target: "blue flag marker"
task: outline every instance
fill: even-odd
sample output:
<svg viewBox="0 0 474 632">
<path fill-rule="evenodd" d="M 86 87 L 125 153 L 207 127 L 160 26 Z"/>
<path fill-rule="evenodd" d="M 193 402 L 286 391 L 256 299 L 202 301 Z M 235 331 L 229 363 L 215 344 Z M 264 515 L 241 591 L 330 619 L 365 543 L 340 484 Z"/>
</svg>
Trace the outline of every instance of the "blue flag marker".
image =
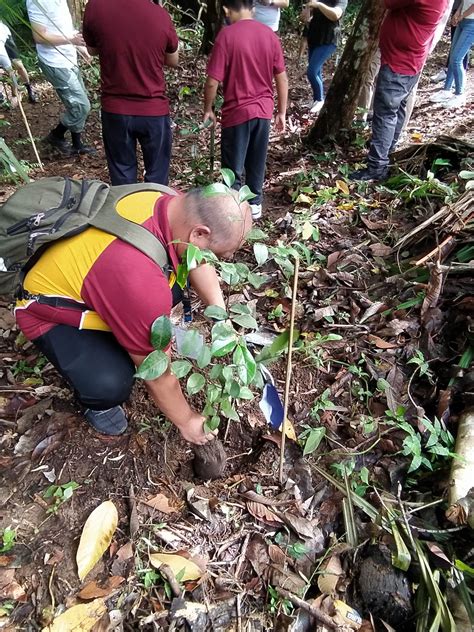
<svg viewBox="0 0 474 632">
<path fill-rule="evenodd" d="M 259 404 L 259 406 L 267 422 L 274 430 L 278 430 L 282 425 L 284 417 L 284 409 L 277 390 L 274 384 L 273 377 L 266 367 L 262 366 L 260 368 L 263 377 L 265 381 L 265 385 L 263 389 L 262 398 Z"/>
</svg>

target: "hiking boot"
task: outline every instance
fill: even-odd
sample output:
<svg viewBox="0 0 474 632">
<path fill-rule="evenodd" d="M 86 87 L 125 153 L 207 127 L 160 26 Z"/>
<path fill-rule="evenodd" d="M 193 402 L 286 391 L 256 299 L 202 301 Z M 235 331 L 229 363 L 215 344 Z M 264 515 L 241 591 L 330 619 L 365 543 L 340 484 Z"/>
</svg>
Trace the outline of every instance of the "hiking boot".
<svg viewBox="0 0 474 632">
<path fill-rule="evenodd" d="M 262 216 L 262 204 L 250 204 L 251 211 L 253 220 L 257 220 L 261 218 Z"/>
<path fill-rule="evenodd" d="M 429 101 L 432 103 L 443 103 L 443 102 L 448 100 L 453 96 L 454 96 L 452 91 L 450 90 L 441 90 L 437 92 L 436 92 L 430 97 Z"/>
<path fill-rule="evenodd" d="M 94 147 L 85 145 L 82 145 L 78 147 L 72 147 L 72 152 L 70 152 L 74 155 L 96 155 L 97 151 Z"/>
<path fill-rule="evenodd" d="M 368 168 L 363 168 L 365 169 L 360 169 L 353 172 L 348 176 L 350 180 L 370 182 L 379 182 L 387 179 L 388 175 L 388 169 L 381 171 L 377 172 Z"/>
<path fill-rule="evenodd" d="M 67 157 L 71 156 L 72 148 L 70 144 L 63 138 L 59 138 L 51 133 L 44 139 L 47 143 L 56 149 L 62 154 Z"/>
<path fill-rule="evenodd" d="M 114 436 L 120 435 L 124 433 L 128 426 L 128 422 L 124 412 L 121 406 L 116 406 L 106 410 L 98 410 L 86 409 L 84 415 L 87 422 L 98 432 L 102 434 Z"/>
<path fill-rule="evenodd" d="M 450 109 L 454 109 L 462 107 L 466 104 L 466 98 L 465 94 L 461 94 L 457 95 L 453 95 L 447 100 L 442 102 L 441 105 L 445 108 Z"/>
</svg>

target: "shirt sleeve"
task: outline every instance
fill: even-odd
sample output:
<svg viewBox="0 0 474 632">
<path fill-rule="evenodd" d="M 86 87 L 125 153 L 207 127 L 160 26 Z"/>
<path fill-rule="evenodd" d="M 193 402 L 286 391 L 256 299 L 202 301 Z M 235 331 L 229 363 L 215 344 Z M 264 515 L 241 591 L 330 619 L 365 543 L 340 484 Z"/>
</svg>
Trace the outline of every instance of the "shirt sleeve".
<svg viewBox="0 0 474 632">
<path fill-rule="evenodd" d="M 0 67 L 7 71 L 10 71 L 12 67 L 10 59 L 6 51 L 5 47 L 3 43 L 0 43 Z"/>
<path fill-rule="evenodd" d="M 171 54 L 178 50 L 179 42 L 176 30 L 170 16 L 168 14 L 169 22 L 168 37 L 168 41 L 166 49 L 166 53 Z"/>
<path fill-rule="evenodd" d="M 286 71 L 285 65 L 282 47 L 279 38 L 274 34 L 274 51 L 273 72 L 274 76 L 282 73 Z"/>
<path fill-rule="evenodd" d="M 226 75 L 227 61 L 226 49 L 224 39 L 224 38 L 220 36 L 224 34 L 224 30 L 219 33 L 216 39 L 214 46 L 207 65 L 207 75 L 219 82 L 223 82 Z"/>
<path fill-rule="evenodd" d="M 27 0 L 26 6 L 30 22 L 41 25 L 46 27 L 50 27 L 50 20 L 47 14 L 47 10 L 43 6 L 39 0 Z"/>
<path fill-rule="evenodd" d="M 98 46 L 97 40 L 94 33 L 93 26 L 93 19 L 94 4 L 92 0 L 88 1 L 85 7 L 82 30 L 82 33 L 87 46 L 91 48 L 97 48 Z"/>
</svg>

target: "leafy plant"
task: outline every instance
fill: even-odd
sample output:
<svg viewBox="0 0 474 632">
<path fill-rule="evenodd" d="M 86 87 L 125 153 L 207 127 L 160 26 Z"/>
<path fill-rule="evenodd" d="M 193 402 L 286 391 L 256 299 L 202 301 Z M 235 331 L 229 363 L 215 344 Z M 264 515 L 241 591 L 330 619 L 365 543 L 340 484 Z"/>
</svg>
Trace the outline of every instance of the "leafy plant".
<svg viewBox="0 0 474 632">
<path fill-rule="evenodd" d="M 1 534 L 2 545 L 0 548 L 0 554 L 6 553 L 12 549 L 16 543 L 16 539 L 17 535 L 15 530 L 10 527 L 6 527 Z"/>
<path fill-rule="evenodd" d="M 48 509 L 46 513 L 56 513 L 59 509 L 61 505 L 72 497 L 75 490 L 81 486 L 76 481 L 71 481 L 61 485 L 50 485 L 43 494 L 44 500 L 52 499 L 53 503 Z"/>
</svg>

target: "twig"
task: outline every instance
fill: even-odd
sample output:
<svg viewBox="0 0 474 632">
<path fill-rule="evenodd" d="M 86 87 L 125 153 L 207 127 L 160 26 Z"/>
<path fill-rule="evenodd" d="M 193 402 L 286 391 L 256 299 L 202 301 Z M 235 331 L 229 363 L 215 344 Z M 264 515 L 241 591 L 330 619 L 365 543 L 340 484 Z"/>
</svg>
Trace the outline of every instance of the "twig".
<svg viewBox="0 0 474 632">
<path fill-rule="evenodd" d="M 238 593 L 236 597 L 236 605 L 237 625 L 237 632 L 241 632 L 242 630 L 241 606 L 241 593 Z"/>
<path fill-rule="evenodd" d="M 280 456 L 280 461 L 279 478 L 281 485 L 283 482 L 283 470 L 285 458 L 285 445 L 287 421 L 289 402 L 289 394 L 292 366 L 292 352 L 295 314 L 297 299 L 297 293 L 299 266 L 299 257 L 295 257 L 294 275 L 292 293 L 292 301 L 290 317 L 290 324 L 286 372 L 285 389 L 284 406 L 283 421 L 281 430 L 282 434 Z"/>
<path fill-rule="evenodd" d="M 331 618 L 319 609 L 296 596 L 284 589 L 277 586 L 275 588 L 278 594 L 292 602 L 296 606 L 301 608 L 308 612 L 312 617 L 330 629 L 337 630 L 338 626 Z"/>
<path fill-rule="evenodd" d="M 56 567 L 56 565 L 53 565 L 48 584 L 48 590 L 50 595 L 51 601 L 51 611 L 54 616 L 55 606 L 55 599 L 54 594 L 52 588 L 52 584 Z"/>
<path fill-rule="evenodd" d="M 238 578 L 245 557 L 249 542 L 250 537 L 251 533 L 248 533 L 245 538 L 235 571 L 235 577 Z"/>
<path fill-rule="evenodd" d="M 174 574 L 169 565 L 165 564 L 161 564 L 158 570 L 163 577 L 168 583 L 170 587 L 172 594 L 177 598 L 181 597 L 183 591 L 182 591 L 176 578 Z"/>
<path fill-rule="evenodd" d="M 37 149 L 27 118 L 22 105 L 20 95 L 18 98 L 18 104 L 25 126 L 36 157 L 38 163 L 41 171 L 45 171 Z"/>
</svg>

